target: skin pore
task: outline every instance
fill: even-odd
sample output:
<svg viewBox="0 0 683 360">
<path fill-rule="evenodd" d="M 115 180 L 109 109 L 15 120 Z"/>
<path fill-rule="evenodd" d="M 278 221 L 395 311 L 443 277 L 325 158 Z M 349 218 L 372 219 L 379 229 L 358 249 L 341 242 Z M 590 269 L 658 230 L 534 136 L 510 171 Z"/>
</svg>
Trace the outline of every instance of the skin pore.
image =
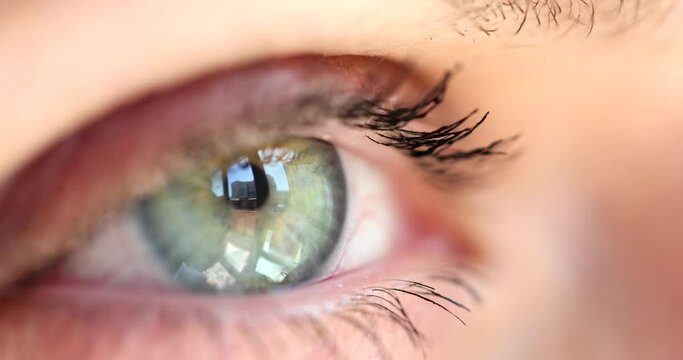
<svg viewBox="0 0 683 360">
<path fill-rule="evenodd" d="M 488 281 L 484 306 L 477 309 L 467 327 L 433 325 L 428 359 L 470 358 L 474 359 L 579 358 L 680 358 L 679 337 L 683 330 L 681 273 L 683 193 L 678 190 L 683 178 L 683 145 L 676 134 L 683 134 L 683 32 L 679 29 L 683 14 L 678 6 L 666 10 L 666 17 L 652 15 L 617 35 L 610 31 L 615 20 L 608 15 L 597 16 L 591 37 L 579 30 L 563 36 L 543 25 L 513 36 L 515 26 L 491 37 L 473 28 L 464 35 L 455 30 L 470 26 L 457 6 L 443 0 L 271 1 L 210 1 L 205 3 L 150 1 L 73 1 L 63 2 L 34 1 L 0 5 L 0 97 L 4 119 L 0 125 L 0 180 L 8 177 L 45 146 L 102 113 L 150 91 L 183 82 L 216 69 L 228 68 L 257 60 L 304 53 L 379 55 L 411 63 L 425 78 L 436 79 L 456 62 L 463 66 L 453 79 L 445 103 L 430 119 L 436 126 L 456 119 L 476 108 L 491 112 L 491 118 L 481 130 L 484 140 L 520 133 L 520 155 L 485 181 L 484 186 L 464 191 L 433 207 L 435 194 L 414 184 L 418 210 L 439 219 L 440 231 L 466 233 L 477 246 Z M 181 341 L 188 347 L 202 348 L 207 340 L 189 336 Z M 243 344 L 236 344 L 232 359 L 252 356 Z M 157 342 L 172 354 L 174 342 L 158 338 Z M 206 351 L 205 358 L 218 357 Z"/>
</svg>

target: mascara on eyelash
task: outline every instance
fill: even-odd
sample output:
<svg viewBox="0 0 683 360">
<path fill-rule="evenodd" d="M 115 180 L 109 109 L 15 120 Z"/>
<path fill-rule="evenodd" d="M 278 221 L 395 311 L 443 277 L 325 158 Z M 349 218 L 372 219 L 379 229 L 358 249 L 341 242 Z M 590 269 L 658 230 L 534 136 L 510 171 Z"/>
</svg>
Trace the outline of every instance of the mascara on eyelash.
<svg viewBox="0 0 683 360">
<path fill-rule="evenodd" d="M 418 159 L 420 166 L 429 172 L 447 180 L 463 176 L 450 165 L 463 161 L 492 156 L 509 155 L 502 148 L 518 139 L 519 135 L 498 139 L 486 145 L 463 150 L 455 148 L 456 144 L 469 137 L 488 119 L 490 112 L 486 112 L 474 125 L 466 127 L 466 123 L 480 110 L 476 109 L 462 118 L 431 131 L 416 131 L 405 128 L 412 122 L 426 117 L 443 102 L 447 90 L 447 86 L 452 77 L 452 71 L 447 71 L 436 85 L 419 101 L 411 107 L 403 107 L 391 108 L 381 105 L 381 101 L 375 100 L 361 100 L 353 104 L 344 112 L 340 116 L 347 125 L 372 131 L 376 134 L 365 136 L 376 144 L 393 148 L 412 158 Z"/>
</svg>

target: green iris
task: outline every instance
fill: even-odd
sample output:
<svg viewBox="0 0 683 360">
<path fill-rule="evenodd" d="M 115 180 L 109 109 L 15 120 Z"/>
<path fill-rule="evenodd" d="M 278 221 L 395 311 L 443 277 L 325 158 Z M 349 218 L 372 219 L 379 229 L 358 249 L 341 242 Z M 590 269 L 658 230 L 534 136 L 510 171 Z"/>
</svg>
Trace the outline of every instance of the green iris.
<svg viewBox="0 0 683 360">
<path fill-rule="evenodd" d="M 174 179 L 159 192 L 141 202 L 139 208 L 141 223 L 150 242 L 175 283 L 186 288 L 222 292 L 263 292 L 280 286 L 296 284 L 314 277 L 336 247 L 345 215 L 346 191 L 342 167 L 335 147 L 326 142 L 312 139 L 292 139 L 254 148 L 224 159 L 207 162 Z"/>
</svg>

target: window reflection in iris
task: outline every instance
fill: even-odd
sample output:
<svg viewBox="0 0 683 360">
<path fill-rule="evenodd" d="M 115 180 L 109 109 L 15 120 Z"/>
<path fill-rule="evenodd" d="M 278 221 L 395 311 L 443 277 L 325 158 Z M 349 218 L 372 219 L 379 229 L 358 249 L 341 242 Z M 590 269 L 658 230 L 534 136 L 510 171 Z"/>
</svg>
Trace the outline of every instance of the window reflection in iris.
<svg viewBox="0 0 683 360">
<path fill-rule="evenodd" d="M 262 291 L 278 285 L 295 283 L 314 277 L 336 246 L 344 216 L 346 196 L 341 164 L 333 145 L 317 140 L 298 139 L 286 141 L 276 146 L 266 146 L 241 154 L 226 165 L 209 165 L 173 180 L 164 190 L 142 203 L 143 226 L 162 259 L 173 273 L 173 281 L 182 286 L 214 291 L 236 291 L 241 292 Z"/>
</svg>

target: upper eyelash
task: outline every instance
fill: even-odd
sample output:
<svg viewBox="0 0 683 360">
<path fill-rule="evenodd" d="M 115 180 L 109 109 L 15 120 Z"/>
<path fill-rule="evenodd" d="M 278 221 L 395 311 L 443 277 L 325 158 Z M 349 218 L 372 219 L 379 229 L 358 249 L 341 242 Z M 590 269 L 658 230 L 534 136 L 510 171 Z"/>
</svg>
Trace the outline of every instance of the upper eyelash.
<svg viewBox="0 0 683 360">
<path fill-rule="evenodd" d="M 433 173 L 444 175 L 450 175 L 459 176 L 452 167 L 446 165 L 475 158 L 506 154 L 501 148 L 505 145 L 518 139 L 518 135 L 498 139 L 485 145 L 464 150 L 454 148 L 457 143 L 467 138 L 487 120 L 489 112 L 485 113 L 474 125 L 469 127 L 465 125 L 472 116 L 477 113 L 478 109 L 473 110 L 465 117 L 431 131 L 415 131 L 404 128 L 412 122 L 424 118 L 443 102 L 452 73 L 448 70 L 436 85 L 419 101 L 411 107 L 388 108 L 382 105 L 380 101 L 364 99 L 354 103 L 339 116 L 347 125 L 373 131 L 378 139 L 371 136 L 366 137 L 377 144 L 394 148 L 413 158 L 419 159 L 422 167 Z"/>
<path fill-rule="evenodd" d="M 448 83 L 451 77 L 451 72 L 447 71 L 442 78 L 433 89 L 428 92 L 421 100 L 411 107 L 399 108 L 388 108 L 381 105 L 380 101 L 373 99 L 363 99 L 352 104 L 350 107 L 339 115 L 347 124 L 357 127 L 377 131 L 385 131 L 401 129 L 412 121 L 424 118 L 442 102 L 445 96 Z"/>
</svg>

